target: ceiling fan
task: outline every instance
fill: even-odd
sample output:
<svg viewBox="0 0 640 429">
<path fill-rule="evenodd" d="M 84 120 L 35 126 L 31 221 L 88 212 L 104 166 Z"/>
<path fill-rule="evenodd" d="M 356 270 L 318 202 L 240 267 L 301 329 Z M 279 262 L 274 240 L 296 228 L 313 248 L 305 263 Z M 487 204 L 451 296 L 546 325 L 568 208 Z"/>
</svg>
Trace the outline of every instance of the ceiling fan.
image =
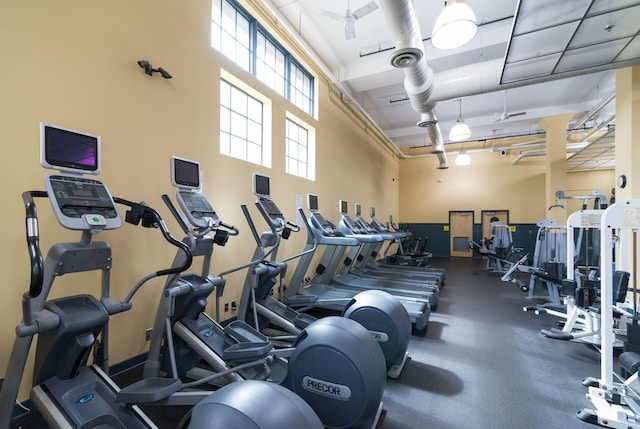
<svg viewBox="0 0 640 429">
<path fill-rule="evenodd" d="M 371 1 L 365 5 L 351 12 L 350 7 L 350 3 L 349 0 L 346 12 L 342 15 L 331 11 L 321 10 L 319 14 L 323 16 L 326 16 L 343 22 L 346 40 L 355 39 L 355 21 L 363 17 L 376 10 L 378 6 L 375 1 Z"/>
<path fill-rule="evenodd" d="M 516 116 L 521 116 L 526 114 L 527 112 L 525 111 L 510 113 L 507 110 L 506 99 L 507 95 L 507 91 L 505 89 L 503 92 L 504 103 L 503 106 L 504 106 L 503 111 L 500 113 L 495 113 L 496 115 L 500 115 L 500 117 L 495 121 L 493 122 L 498 122 L 506 120 Z"/>
</svg>

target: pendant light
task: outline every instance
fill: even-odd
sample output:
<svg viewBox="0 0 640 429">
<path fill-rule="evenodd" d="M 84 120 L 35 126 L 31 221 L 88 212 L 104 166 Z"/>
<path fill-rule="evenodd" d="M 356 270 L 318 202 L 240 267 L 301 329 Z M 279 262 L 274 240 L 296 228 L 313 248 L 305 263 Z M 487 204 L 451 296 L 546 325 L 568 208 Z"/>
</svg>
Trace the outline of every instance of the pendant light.
<svg viewBox="0 0 640 429">
<path fill-rule="evenodd" d="M 432 32 L 431 40 L 434 47 L 445 50 L 449 49 L 453 49 L 464 45 L 474 38 L 477 32 L 477 23 L 475 15 L 472 9 L 466 4 L 465 0 L 453 0 L 444 2 L 444 8 L 436 20 Z"/>
<path fill-rule="evenodd" d="M 455 160 L 455 164 L 458 166 L 463 166 L 470 165 L 471 161 L 469 154 L 465 151 L 463 145 L 460 151 Z"/>
<path fill-rule="evenodd" d="M 464 122 L 461 112 L 461 99 L 457 99 L 459 106 L 459 115 L 454 126 L 451 129 L 449 135 L 449 140 L 456 142 L 463 141 L 469 139 L 471 135 L 470 129 Z"/>
</svg>

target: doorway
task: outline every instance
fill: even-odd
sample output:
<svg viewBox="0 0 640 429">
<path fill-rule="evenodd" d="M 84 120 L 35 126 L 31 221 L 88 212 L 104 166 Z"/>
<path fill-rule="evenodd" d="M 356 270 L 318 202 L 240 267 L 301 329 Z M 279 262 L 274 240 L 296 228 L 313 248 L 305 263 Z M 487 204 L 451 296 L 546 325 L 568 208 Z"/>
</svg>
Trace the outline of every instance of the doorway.
<svg viewBox="0 0 640 429">
<path fill-rule="evenodd" d="M 473 235 L 474 213 L 473 211 L 449 211 L 450 243 L 450 257 L 465 257 L 470 258 L 474 255 L 469 245 L 469 241 L 472 240 Z"/>
</svg>

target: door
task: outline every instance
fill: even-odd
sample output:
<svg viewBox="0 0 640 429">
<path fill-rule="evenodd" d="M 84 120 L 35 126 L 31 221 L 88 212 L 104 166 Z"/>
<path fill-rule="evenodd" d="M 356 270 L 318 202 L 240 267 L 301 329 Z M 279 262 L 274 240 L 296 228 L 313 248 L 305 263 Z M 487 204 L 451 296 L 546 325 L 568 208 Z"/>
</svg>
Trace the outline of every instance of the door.
<svg viewBox="0 0 640 429">
<path fill-rule="evenodd" d="M 473 235 L 474 211 L 449 211 L 450 243 L 450 256 L 455 257 L 466 257 L 471 258 L 473 253 L 469 245 L 469 240 L 472 240 Z"/>
<path fill-rule="evenodd" d="M 481 214 L 482 234 L 482 238 L 490 238 L 492 226 L 491 225 L 491 218 L 497 217 L 503 225 L 509 225 L 509 210 L 482 210 Z"/>
</svg>

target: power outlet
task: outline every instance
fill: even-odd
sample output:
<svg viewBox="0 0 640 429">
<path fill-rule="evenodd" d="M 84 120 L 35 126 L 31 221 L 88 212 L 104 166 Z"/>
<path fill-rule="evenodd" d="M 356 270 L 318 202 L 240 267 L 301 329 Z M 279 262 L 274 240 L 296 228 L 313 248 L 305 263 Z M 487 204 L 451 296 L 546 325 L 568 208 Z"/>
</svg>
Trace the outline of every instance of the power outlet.
<svg viewBox="0 0 640 429">
<path fill-rule="evenodd" d="M 152 328 L 149 328 L 145 330 L 145 341 L 150 341 L 152 336 Z"/>
<path fill-rule="evenodd" d="M 232 301 L 231 303 L 231 307 L 232 311 L 237 311 L 238 307 L 236 301 Z"/>
<path fill-rule="evenodd" d="M 224 312 L 228 312 L 229 310 L 229 303 L 225 303 L 224 306 Z"/>
</svg>

